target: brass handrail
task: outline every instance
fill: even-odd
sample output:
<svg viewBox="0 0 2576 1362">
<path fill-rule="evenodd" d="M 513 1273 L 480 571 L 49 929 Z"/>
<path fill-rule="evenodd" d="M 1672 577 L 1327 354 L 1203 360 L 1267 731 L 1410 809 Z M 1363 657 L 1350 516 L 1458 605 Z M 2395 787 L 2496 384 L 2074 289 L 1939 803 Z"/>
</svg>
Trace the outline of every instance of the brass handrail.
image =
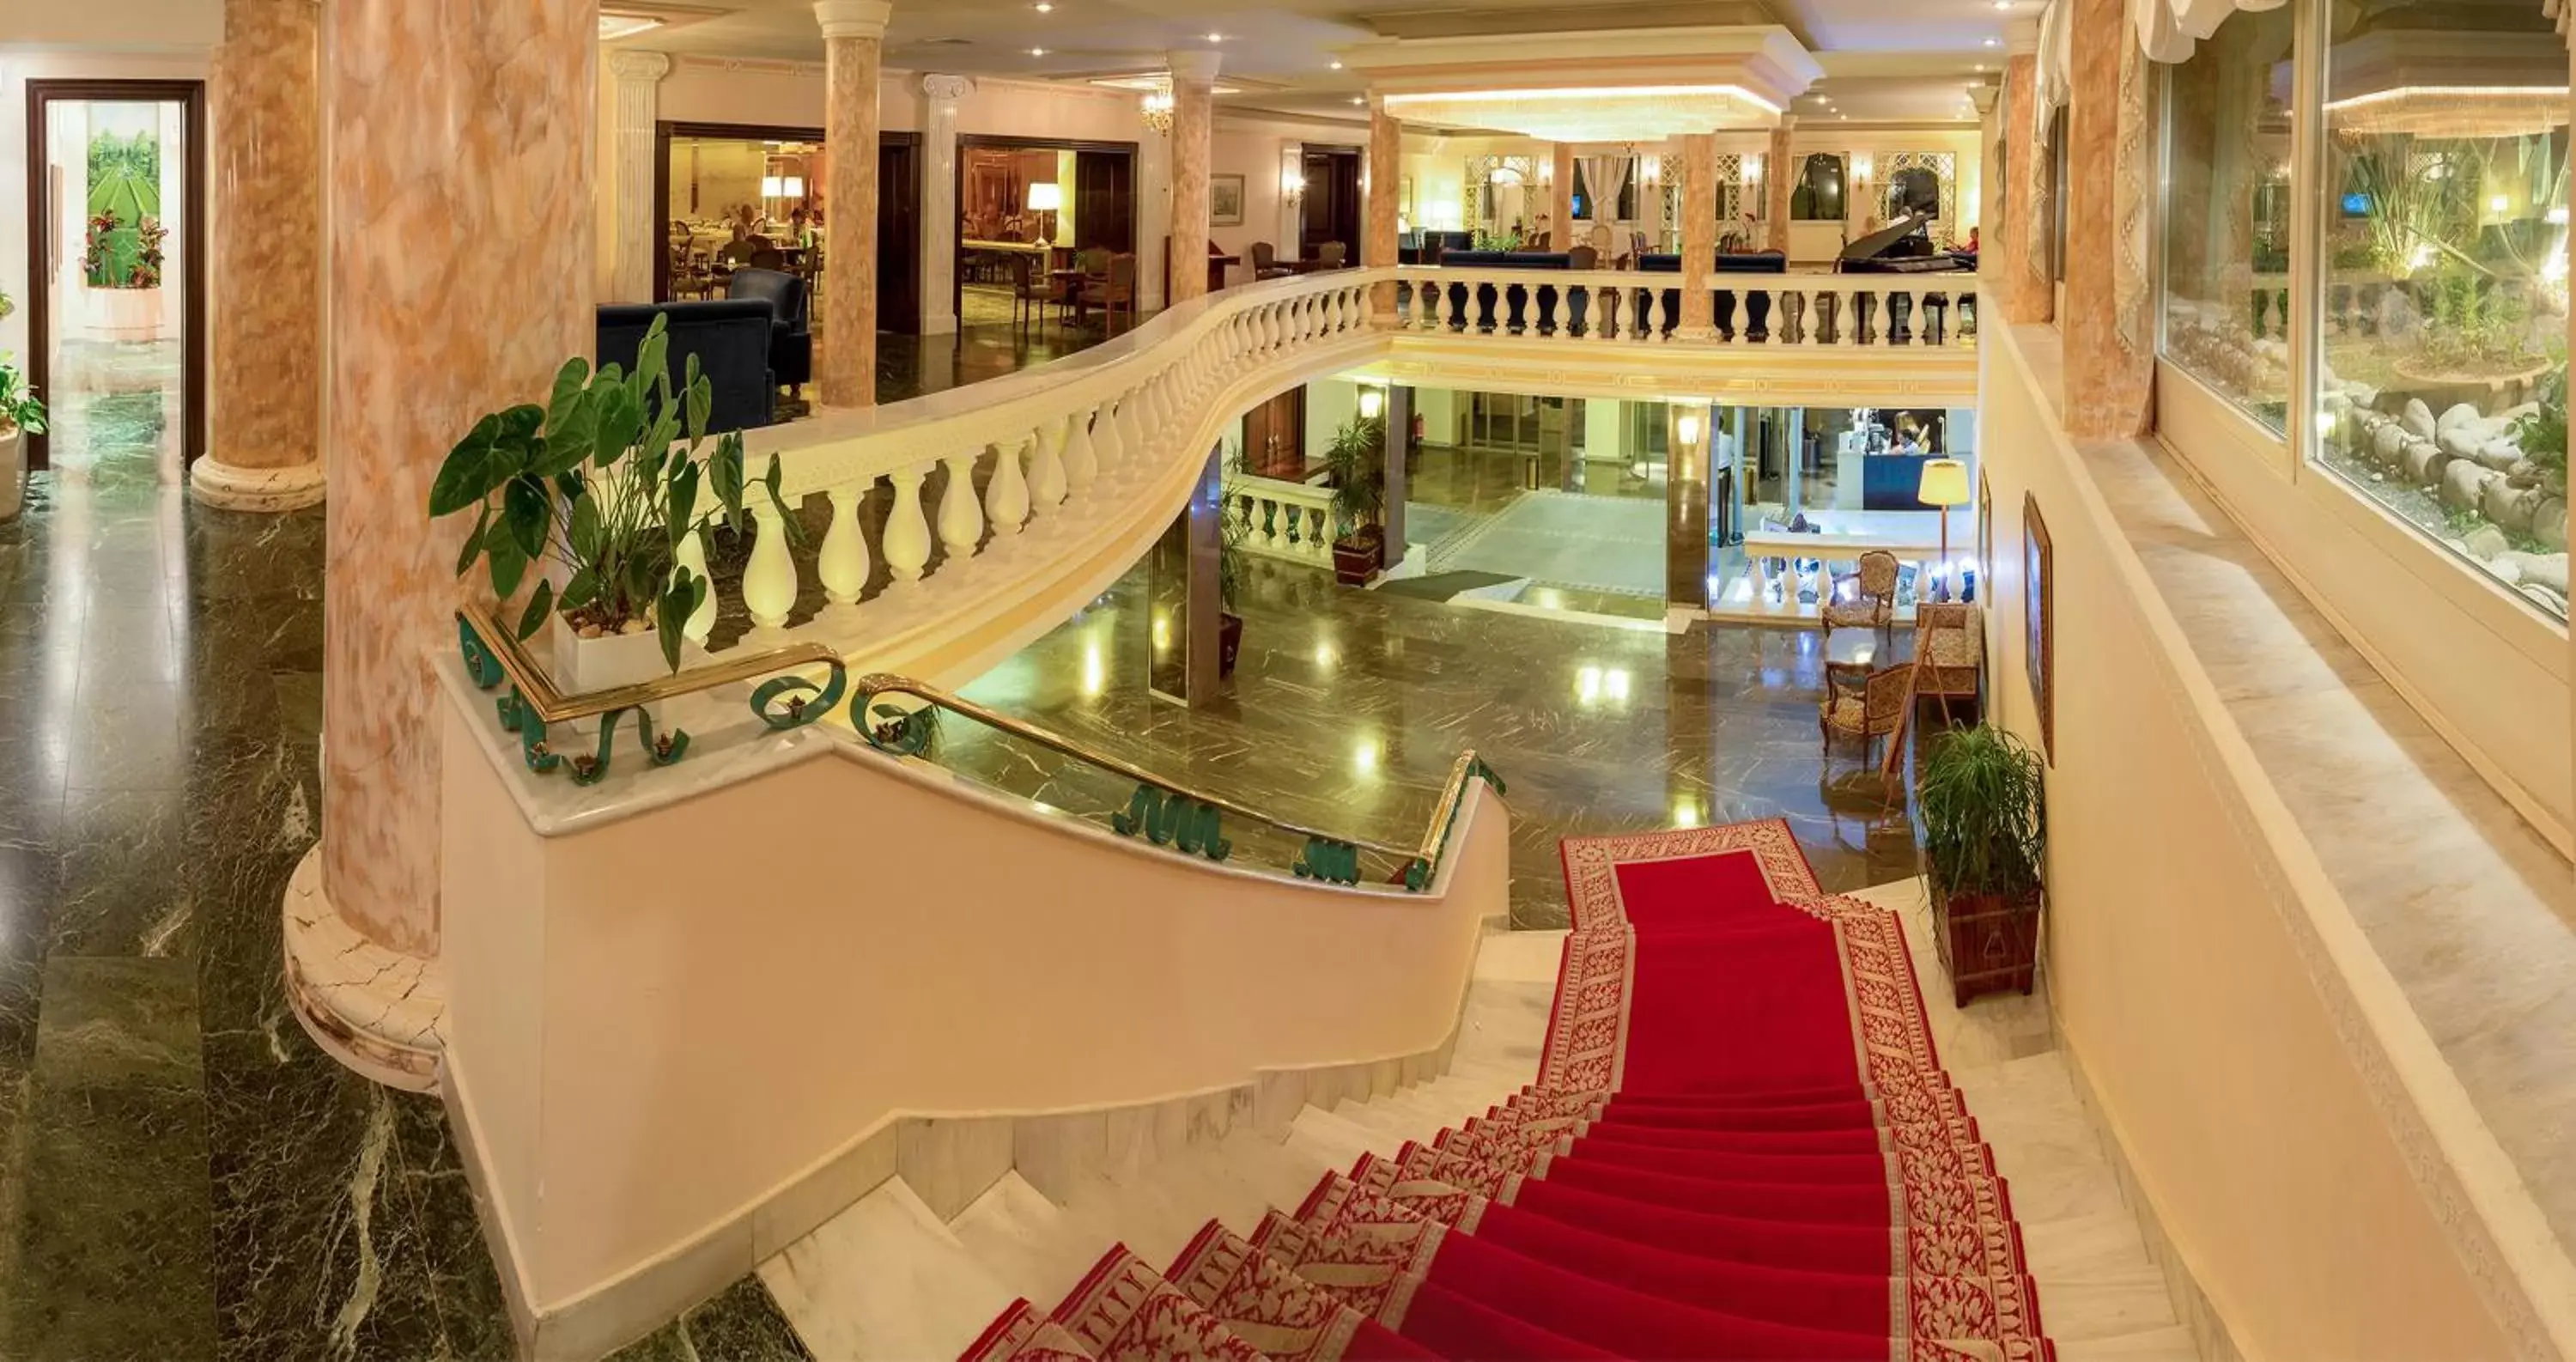
<svg viewBox="0 0 2576 1362">
<path fill-rule="evenodd" d="M 1378 854 L 1401 863 L 1421 862 L 1437 865 L 1466 780 L 1483 767 L 1471 749 L 1460 752 L 1416 850 L 1323 831 L 1264 813 L 1225 797 L 1197 790 L 1047 729 L 913 679 L 875 672 L 853 682 L 852 713 L 864 736 L 872 731 L 868 718 L 872 700 L 883 694 L 906 694 L 1057 753 L 1246 820 L 1316 842 L 1330 843 Z"/>
<path fill-rule="evenodd" d="M 637 707 L 801 667 L 842 665 L 842 657 L 833 648 L 817 642 L 800 642 L 753 652 L 729 651 L 717 661 L 634 684 L 566 695 L 513 634 L 498 623 L 487 604 L 472 602 L 459 606 L 455 616 L 470 629 L 517 689 L 519 703 L 548 724 Z"/>
</svg>

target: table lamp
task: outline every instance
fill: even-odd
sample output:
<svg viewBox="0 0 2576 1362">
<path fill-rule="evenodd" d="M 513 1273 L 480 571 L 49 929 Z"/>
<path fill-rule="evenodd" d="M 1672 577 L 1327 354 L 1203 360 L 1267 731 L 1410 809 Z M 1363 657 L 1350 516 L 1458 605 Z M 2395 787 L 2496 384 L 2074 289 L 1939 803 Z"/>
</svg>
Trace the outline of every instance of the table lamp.
<svg viewBox="0 0 2576 1362">
<path fill-rule="evenodd" d="M 1043 215 L 1041 231 L 1043 239 L 1052 241 L 1055 235 L 1054 214 L 1063 207 L 1063 193 L 1061 184 L 1050 182 L 1039 182 L 1028 185 L 1027 208 Z"/>
<path fill-rule="evenodd" d="M 1950 507 L 1968 504 L 1972 495 L 1965 463 L 1957 459 L 1937 458 L 1925 462 L 1917 497 L 1922 504 L 1941 508 L 1941 550 L 1936 598 L 1946 601 L 1949 597 L 1948 575 L 1947 518 Z"/>
</svg>

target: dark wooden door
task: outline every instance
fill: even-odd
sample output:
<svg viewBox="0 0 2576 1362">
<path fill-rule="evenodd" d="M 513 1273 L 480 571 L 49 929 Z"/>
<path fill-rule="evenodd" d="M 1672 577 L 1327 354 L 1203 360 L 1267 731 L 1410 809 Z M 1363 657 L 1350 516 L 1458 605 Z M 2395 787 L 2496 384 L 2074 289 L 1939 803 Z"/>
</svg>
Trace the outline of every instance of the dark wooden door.
<svg viewBox="0 0 2576 1362">
<path fill-rule="evenodd" d="M 1075 170 L 1076 244 L 1078 248 L 1104 247 L 1120 254 L 1136 250 L 1134 159 L 1132 151 L 1077 150 Z"/>
<path fill-rule="evenodd" d="M 906 334 L 920 333 L 921 158 L 917 138 L 911 135 L 886 135 L 879 144 L 878 253 L 878 330 Z"/>
<path fill-rule="evenodd" d="M 1305 469 L 1305 388 L 1301 385 L 1249 410 L 1244 417 L 1243 465 L 1246 472 L 1252 475 L 1294 482 L 1303 480 Z"/>
<path fill-rule="evenodd" d="M 1359 184 L 1361 158 L 1355 148 L 1308 147 L 1302 155 L 1302 172 L 1305 182 L 1299 249 L 1301 258 L 1313 259 L 1324 242 L 1341 242 L 1344 246 L 1346 263 L 1360 264 L 1364 207 Z"/>
</svg>

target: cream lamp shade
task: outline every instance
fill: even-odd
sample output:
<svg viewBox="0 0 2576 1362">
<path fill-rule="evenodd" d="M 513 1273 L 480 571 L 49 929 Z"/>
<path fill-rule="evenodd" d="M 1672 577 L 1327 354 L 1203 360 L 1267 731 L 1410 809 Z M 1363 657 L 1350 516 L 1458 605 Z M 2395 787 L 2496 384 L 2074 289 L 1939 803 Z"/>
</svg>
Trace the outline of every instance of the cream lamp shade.
<svg viewBox="0 0 2576 1362">
<path fill-rule="evenodd" d="M 1959 460 L 1942 458 L 1931 460 L 1924 465 L 1918 495 L 1921 504 L 1946 508 L 1968 504 L 1972 497 L 1966 464 Z"/>
<path fill-rule="evenodd" d="M 1063 205 L 1063 193 L 1061 184 L 1049 182 L 1039 182 L 1028 185 L 1027 206 L 1031 211 L 1060 211 Z"/>
</svg>

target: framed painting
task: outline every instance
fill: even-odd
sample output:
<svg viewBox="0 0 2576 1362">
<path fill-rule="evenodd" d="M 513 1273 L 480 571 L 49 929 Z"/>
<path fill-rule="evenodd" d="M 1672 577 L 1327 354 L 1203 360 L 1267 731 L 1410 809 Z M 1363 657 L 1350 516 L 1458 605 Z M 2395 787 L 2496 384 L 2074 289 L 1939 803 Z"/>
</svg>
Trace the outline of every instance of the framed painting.
<svg viewBox="0 0 2576 1362">
<path fill-rule="evenodd" d="M 1241 226 L 1244 221 L 1245 191 L 1246 176 L 1240 174 L 1217 174 L 1210 177 L 1209 221 L 1211 226 Z"/>
<path fill-rule="evenodd" d="M 2025 649 L 2028 678 L 2037 713 L 2044 754 L 2053 765 L 2053 614 L 2052 547 L 2045 521 L 2034 497 L 2026 493 L 2024 512 Z"/>
<path fill-rule="evenodd" d="M 1973 600 L 1990 601 L 1993 594 L 1992 585 L 1994 569 L 1991 499 L 1991 491 L 1982 465 L 1978 471 L 1976 506 L 1977 544 L 1974 572 L 1975 578 Z"/>
</svg>

